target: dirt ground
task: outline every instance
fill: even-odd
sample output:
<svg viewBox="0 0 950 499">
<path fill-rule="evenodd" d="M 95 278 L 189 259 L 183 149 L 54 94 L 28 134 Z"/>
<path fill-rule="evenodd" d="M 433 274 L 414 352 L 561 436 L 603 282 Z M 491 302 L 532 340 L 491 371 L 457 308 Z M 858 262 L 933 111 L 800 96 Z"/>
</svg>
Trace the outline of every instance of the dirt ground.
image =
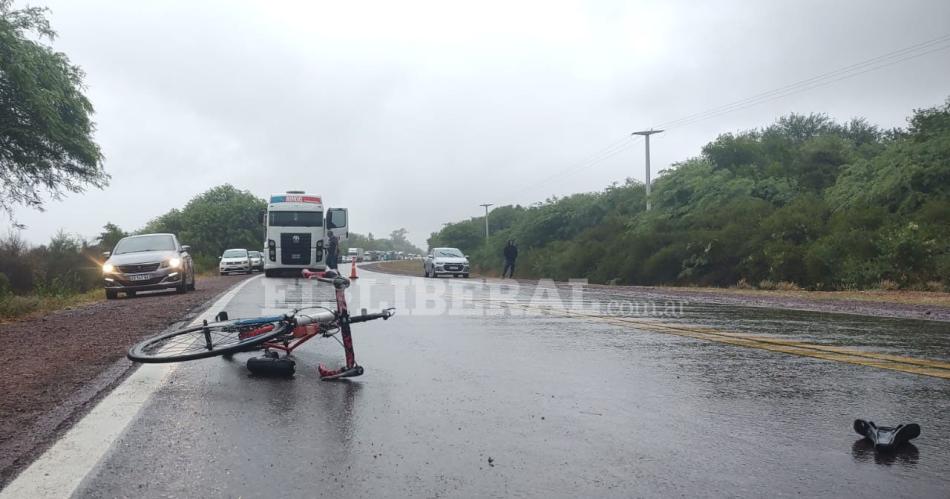
<svg viewBox="0 0 950 499">
<path fill-rule="evenodd" d="M 136 297 L 96 302 L 36 317 L 0 324 L 0 337 L 3 347 L 0 357 L 0 487 L 10 480 L 29 460 L 47 447 L 102 394 L 123 379 L 134 366 L 125 359 L 125 351 L 138 339 L 157 334 L 246 277 L 242 276 L 214 276 L 199 278 L 196 291 L 181 295 L 172 291 L 140 294 Z"/>
</svg>

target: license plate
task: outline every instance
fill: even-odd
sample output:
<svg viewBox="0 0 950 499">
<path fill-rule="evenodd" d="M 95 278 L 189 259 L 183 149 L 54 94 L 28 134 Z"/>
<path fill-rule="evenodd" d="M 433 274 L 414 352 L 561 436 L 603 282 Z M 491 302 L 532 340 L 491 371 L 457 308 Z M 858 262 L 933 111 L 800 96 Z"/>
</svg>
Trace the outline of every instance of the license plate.
<svg viewBox="0 0 950 499">
<path fill-rule="evenodd" d="M 299 254 L 291 254 L 290 256 L 292 260 L 297 260 L 301 258 L 301 255 Z"/>
<path fill-rule="evenodd" d="M 130 281 L 143 281 L 151 279 L 151 274 L 137 274 L 135 275 L 130 275 L 129 278 Z"/>
</svg>

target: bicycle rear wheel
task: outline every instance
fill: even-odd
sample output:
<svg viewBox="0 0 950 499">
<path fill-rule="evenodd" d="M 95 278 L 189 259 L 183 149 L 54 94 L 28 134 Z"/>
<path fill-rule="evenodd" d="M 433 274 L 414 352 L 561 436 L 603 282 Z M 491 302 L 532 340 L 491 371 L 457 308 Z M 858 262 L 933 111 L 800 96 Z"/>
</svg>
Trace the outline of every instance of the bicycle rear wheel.
<svg viewBox="0 0 950 499">
<path fill-rule="evenodd" d="M 290 331 L 290 324 L 281 316 L 266 318 L 225 321 L 195 326 L 166 333 L 142 341 L 130 347 L 127 356 L 130 360 L 143 363 L 163 363 L 193 360 L 228 354 L 251 349 L 265 342 Z"/>
</svg>

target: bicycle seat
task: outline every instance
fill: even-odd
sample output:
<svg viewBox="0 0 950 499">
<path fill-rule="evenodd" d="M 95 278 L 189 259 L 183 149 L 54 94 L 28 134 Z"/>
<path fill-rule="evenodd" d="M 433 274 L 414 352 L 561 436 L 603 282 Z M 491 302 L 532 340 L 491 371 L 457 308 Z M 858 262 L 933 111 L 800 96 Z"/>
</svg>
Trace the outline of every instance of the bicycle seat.
<svg viewBox="0 0 950 499">
<path fill-rule="evenodd" d="M 873 422 L 860 419 L 856 419 L 853 426 L 856 432 L 873 442 L 876 450 L 881 451 L 886 451 L 891 450 L 910 440 L 915 438 L 920 435 L 920 425 L 912 423 L 907 425 L 902 424 L 895 427 L 878 426 Z"/>
</svg>

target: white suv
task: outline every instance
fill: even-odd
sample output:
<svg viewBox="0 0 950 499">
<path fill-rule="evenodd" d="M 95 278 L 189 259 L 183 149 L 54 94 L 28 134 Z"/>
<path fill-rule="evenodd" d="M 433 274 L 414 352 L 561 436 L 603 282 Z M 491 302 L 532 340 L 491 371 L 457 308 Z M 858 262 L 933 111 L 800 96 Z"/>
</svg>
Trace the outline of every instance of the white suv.
<svg viewBox="0 0 950 499">
<path fill-rule="evenodd" d="M 219 267 L 220 274 L 223 275 L 233 272 L 239 272 L 250 273 L 251 269 L 250 256 L 248 250 L 244 249 L 227 249 L 220 258 Z"/>
</svg>

